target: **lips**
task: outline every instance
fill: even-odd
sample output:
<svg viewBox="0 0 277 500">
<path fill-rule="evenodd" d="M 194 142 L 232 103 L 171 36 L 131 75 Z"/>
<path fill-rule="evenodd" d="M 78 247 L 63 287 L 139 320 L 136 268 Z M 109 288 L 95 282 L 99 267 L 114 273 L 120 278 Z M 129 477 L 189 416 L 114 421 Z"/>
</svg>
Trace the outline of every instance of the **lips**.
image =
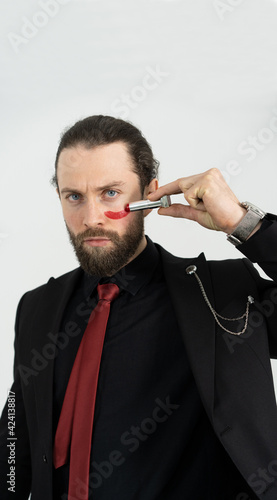
<svg viewBox="0 0 277 500">
<path fill-rule="evenodd" d="M 105 246 L 109 244 L 111 240 L 107 238 L 101 237 L 95 237 L 91 238 L 88 238 L 84 240 L 84 244 L 94 247 Z"/>
</svg>

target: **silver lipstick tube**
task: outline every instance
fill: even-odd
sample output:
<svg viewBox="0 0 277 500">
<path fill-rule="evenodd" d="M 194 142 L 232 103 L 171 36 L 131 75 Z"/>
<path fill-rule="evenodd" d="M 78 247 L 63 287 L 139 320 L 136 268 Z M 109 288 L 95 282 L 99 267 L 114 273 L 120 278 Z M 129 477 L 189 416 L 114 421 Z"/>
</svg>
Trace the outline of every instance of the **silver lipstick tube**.
<svg viewBox="0 0 277 500">
<path fill-rule="evenodd" d="M 165 195 L 160 199 L 156 201 L 145 200 L 137 201 L 139 202 L 134 202 L 129 204 L 129 208 L 130 212 L 141 210 L 149 209 L 158 208 L 162 207 L 165 208 L 169 207 L 171 205 L 171 201 L 170 196 Z"/>
</svg>

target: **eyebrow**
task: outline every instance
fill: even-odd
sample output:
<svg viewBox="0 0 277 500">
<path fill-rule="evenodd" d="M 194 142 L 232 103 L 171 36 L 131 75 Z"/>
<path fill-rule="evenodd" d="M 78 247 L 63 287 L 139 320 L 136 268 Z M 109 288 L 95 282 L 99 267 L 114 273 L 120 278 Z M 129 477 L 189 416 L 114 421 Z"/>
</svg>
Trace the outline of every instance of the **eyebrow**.
<svg viewBox="0 0 277 500">
<path fill-rule="evenodd" d="M 125 183 L 127 182 L 119 181 L 112 181 L 105 185 L 97 187 L 97 191 L 103 191 L 107 189 L 110 189 L 114 187 L 120 187 L 127 184 Z M 82 193 L 77 189 L 68 187 L 66 187 L 61 190 L 61 194 L 65 193 L 72 192 L 80 194 Z"/>
</svg>

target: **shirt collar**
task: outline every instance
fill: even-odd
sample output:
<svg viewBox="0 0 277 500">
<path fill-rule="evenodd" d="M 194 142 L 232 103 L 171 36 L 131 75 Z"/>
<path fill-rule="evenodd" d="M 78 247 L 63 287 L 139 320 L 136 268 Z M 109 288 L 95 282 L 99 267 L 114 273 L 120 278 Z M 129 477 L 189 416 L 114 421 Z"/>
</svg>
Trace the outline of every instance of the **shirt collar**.
<svg viewBox="0 0 277 500">
<path fill-rule="evenodd" d="M 113 276 L 106 278 L 101 278 L 84 273 L 83 284 L 82 286 L 86 297 L 90 297 L 96 287 L 101 279 L 101 283 L 106 282 L 117 284 L 120 290 L 124 290 L 134 295 L 146 284 L 150 281 L 158 264 L 159 258 L 159 253 L 151 239 L 146 235 L 147 244 L 144 250 L 133 260 L 119 271 Z"/>
</svg>

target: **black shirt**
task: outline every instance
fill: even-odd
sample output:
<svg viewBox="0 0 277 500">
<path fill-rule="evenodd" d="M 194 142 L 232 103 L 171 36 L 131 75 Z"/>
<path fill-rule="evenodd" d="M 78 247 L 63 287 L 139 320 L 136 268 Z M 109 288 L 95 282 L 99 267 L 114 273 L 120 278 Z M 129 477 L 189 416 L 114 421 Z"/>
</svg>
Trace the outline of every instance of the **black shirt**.
<svg viewBox="0 0 277 500">
<path fill-rule="evenodd" d="M 213 431 L 203 408 L 188 361 L 164 278 L 159 253 L 152 241 L 147 238 L 147 246 L 141 254 L 118 273 L 107 281 L 116 283 L 122 292 L 112 304 L 106 332 L 99 377 L 94 420 L 91 457 L 90 489 L 92 500 L 224 500 L 235 499 L 236 495 L 247 490 L 239 474 L 227 457 Z M 54 431 L 57 425 L 67 384 L 77 351 L 90 314 L 97 302 L 97 285 L 100 279 L 84 274 L 65 311 L 61 332 L 65 331 L 67 324 L 75 325 L 76 334 L 70 338 L 66 348 L 60 349 L 55 361 L 54 388 Z M 54 472 L 54 498 L 60 500 L 68 490 L 68 464 Z M 236 487 L 233 474 L 237 474 L 238 482 Z M 229 475 L 233 485 L 227 483 Z"/>
</svg>

